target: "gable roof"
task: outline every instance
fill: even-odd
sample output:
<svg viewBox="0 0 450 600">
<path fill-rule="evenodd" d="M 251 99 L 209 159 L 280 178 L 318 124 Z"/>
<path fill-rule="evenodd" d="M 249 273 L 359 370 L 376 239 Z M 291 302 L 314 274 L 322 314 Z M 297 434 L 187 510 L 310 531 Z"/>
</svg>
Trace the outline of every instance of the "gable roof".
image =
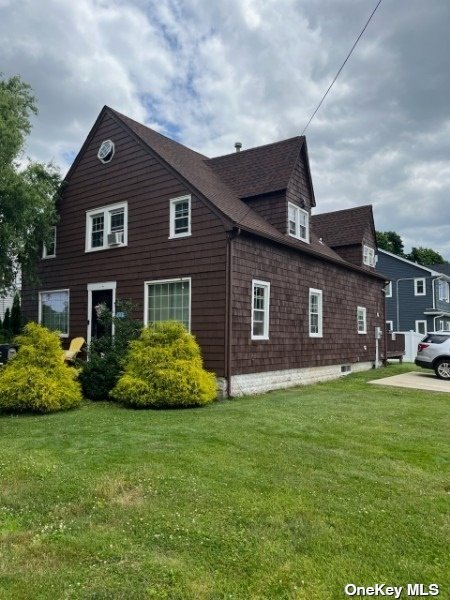
<svg viewBox="0 0 450 600">
<path fill-rule="evenodd" d="M 450 281 L 450 264 L 437 264 L 425 266 L 415 262 L 409 260 L 405 258 L 380 248 L 377 253 L 380 253 L 404 263 L 427 272 L 430 277 L 439 277 L 446 281 Z"/>
<path fill-rule="evenodd" d="M 377 273 L 368 273 L 366 269 L 348 263 L 323 242 L 311 231 L 309 244 L 282 233 L 239 198 L 236 192 L 220 177 L 215 168 L 211 168 L 212 160 L 201 154 L 157 132 L 106 106 L 102 110 L 84 144 L 65 178 L 68 181 L 79 160 L 106 114 L 109 115 L 140 143 L 147 151 L 161 162 L 177 176 L 183 180 L 187 188 L 192 190 L 211 206 L 228 225 L 229 229 L 237 228 L 296 249 L 308 254 L 321 257 L 350 269 L 381 278 Z M 305 138 L 299 137 L 280 142 L 254 149 L 256 152 L 245 151 L 232 154 L 233 161 L 239 161 L 241 156 L 253 156 L 256 160 L 264 154 L 266 163 L 270 162 L 270 153 L 273 149 L 279 165 L 283 163 L 282 154 L 283 149 L 289 149 L 289 155 L 284 165 L 282 173 L 276 183 L 277 187 L 283 179 L 283 186 L 287 186 L 286 176 L 291 165 L 293 169 L 303 147 L 307 158 Z M 295 162 L 294 156 L 298 149 Z"/>
<path fill-rule="evenodd" d="M 440 273 L 450 276 L 450 263 L 446 263 L 442 264 L 435 264 L 429 265 L 430 269 L 432 269 Z"/>
<path fill-rule="evenodd" d="M 368 227 L 371 229 L 375 239 L 375 230 L 373 222 L 373 214 L 371 205 L 365 205 L 363 206 L 331 212 L 319 214 L 312 216 L 312 225 L 315 233 L 328 245 L 332 247 L 337 247 L 357 244 L 361 244 Z"/>
<path fill-rule="evenodd" d="M 319 240 L 312 231 L 309 244 L 283 234 L 238 197 L 235 192 L 226 184 L 210 166 L 212 160 L 199 153 L 147 127 L 112 109 L 105 107 L 110 113 L 143 141 L 149 149 L 158 155 L 160 159 L 182 176 L 186 183 L 191 184 L 208 200 L 234 225 L 248 231 L 303 250 L 308 253 L 321 255 L 341 264 L 348 265 L 346 261 Z M 299 150 L 305 138 L 293 138 Z M 266 145 L 266 152 L 269 147 L 277 146 L 284 147 L 282 143 Z M 233 153 L 232 157 L 245 155 L 245 152 Z M 292 160 L 291 152 L 291 163 L 293 168 L 295 164 Z"/>
<path fill-rule="evenodd" d="M 239 198 L 245 198 L 286 189 L 302 148 L 305 143 L 304 135 L 289 139 L 209 159 L 208 166 L 236 193 Z"/>
</svg>

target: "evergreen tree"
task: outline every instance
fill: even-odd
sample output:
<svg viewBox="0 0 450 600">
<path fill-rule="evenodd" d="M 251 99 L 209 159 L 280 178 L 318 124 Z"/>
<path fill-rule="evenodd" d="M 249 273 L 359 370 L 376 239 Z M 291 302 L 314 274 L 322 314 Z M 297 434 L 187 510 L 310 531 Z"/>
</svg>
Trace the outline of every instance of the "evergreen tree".
<svg viewBox="0 0 450 600">
<path fill-rule="evenodd" d="M 10 310 L 8 307 L 5 311 L 3 323 L 3 328 L 4 334 L 6 338 L 10 338 L 11 336 L 11 317 Z"/>
<path fill-rule="evenodd" d="M 16 293 L 14 297 L 11 313 L 11 330 L 13 335 L 18 335 L 20 332 L 22 324 L 21 311 L 20 299 L 19 294 Z"/>
</svg>

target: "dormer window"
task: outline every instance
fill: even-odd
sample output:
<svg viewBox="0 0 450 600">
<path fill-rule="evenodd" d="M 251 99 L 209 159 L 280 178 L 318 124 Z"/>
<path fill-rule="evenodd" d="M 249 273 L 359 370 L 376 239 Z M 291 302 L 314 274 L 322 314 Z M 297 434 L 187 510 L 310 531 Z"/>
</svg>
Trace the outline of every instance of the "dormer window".
<svg viewBox="0 0 450 600">
<path fill-rule="evenodd" d="M 363 264 L 371 267 L 375 267 L 376 265 L 375 254 L 375 250 L 372 248 L 364 244 L 363 249 Z"/>
<path fill-rule="evenodd" d="M 288 203 L 288 231 L 289 235 L 296 238 L 309 243 L 309 213 L 297 206 L 291 203 Z"/>
</svg>

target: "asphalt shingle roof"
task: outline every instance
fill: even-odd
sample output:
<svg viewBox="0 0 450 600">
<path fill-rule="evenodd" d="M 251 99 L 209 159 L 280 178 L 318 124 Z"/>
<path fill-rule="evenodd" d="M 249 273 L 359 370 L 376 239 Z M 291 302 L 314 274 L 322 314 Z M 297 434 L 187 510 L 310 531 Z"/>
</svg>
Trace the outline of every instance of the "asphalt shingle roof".
<svg viewBox="0 0 450 600">
<path fill-rule="evenodd" d="M 232 225 L 310 254 L 322 256 L 353 269 L 364 271 L 351 265 L 320 240 L 315 231 L 311 231 L 309 244 L 282 233 L 239 198 L 239 194 L 252 195 L 286 188 L 289 179 L 304 142 L 305 137 L 297 137 L 242 152 L 211 159 L 143 125 L 112 109 L 104 108 L 132 132 L 165 163 L 179 174 L 217 209 Z M 235 177 L 229 174 L 228 170 L 238 170 L 242 177 L 242 183 L 238 183 Z M 251 174 L 256 177 L 261 176 L 261 182 L 251 182 Z M 273 156 L 274 166 L 269 166 Z M 264 169 L 268 169 L 268 174 L 263 174 Z"/>
<path fill-rule="evenodd" d="M 331 212 L 314 215 L 312 217 L 312 226 L 315 234 L 325 242 L 330 247 L 337 247 L 361 243 L 365 233 L 373 221 L 372 207 L 368 205 Z"/>
<path fill-rule="evenodd" d="M 290 139 L 218 157 L 209 160 L 208 165 L 229 187 L 233 189 L 239 198 L 245 198 L 286 189 L 296 163 L 305 140 L 304 136 L 299 136 Z"/>
</svg>

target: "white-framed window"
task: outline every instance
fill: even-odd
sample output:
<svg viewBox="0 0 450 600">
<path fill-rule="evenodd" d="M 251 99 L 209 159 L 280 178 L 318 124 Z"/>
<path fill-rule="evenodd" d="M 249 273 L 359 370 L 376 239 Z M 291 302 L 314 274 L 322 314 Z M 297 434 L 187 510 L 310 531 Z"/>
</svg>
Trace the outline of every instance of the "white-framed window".
<svg viewBox="0 0 450 600">
<path fill-rule="evenodd" d="M 414 279 L 414 295 L 417 296 L 425 296 L 426 294 L 426 283 L 424 278 L 418 278 Z"/>
<path fill-rule="evenodd" d="M 385 297 L 388 298 L 392 297 L 392 281 L 391 281 L 386 285 L 385 290 Z"/>
<path fill-rule="evenodd" d="M 415 323 L 415 330 L 417 333 L 425 335 L 427 332 L 427 321 L 425 320 L 416 320 Z"/>
<path fill-rule="evenodd" d="M 288 234 L 291 236 L 309 243 L 309 213 L 297 206 L 289 202 L 288 205 Z"/>
<path fill-rule="evenodd" d="M 391 320 L 386 320 L 386 331 L 388 332 L 392 332 L 393 330 L 393 321 Z"/>
<path fill-rule="evenodd" d="M 109 163 L 112 159 L 114 155 L 115 151 L 115 147 L 114 143 L 110 140 L 105 140 L 107 141 L 103 141 L 98 151 L 97 156 L 102 163 L 105 164 Z"/>
<path fill-rule="evenodd" d="M 86 212 L 86 244 L 85 248 L 86 252 L 95 251 L 127 245 L 128 214 L 127 213 L 127 202 L 124 202 L 90 210 Z"/>
<path fill-rule="evenodd" d="M 439 330 L 442 331 L 444 330 L 444 320 L 439 320 Z"/>
<path fill-rule="evenodd" d="M 256 340 L 260 340 L 269 339 L 269 315 L 270 293 L 270 283 L 253 279 L 252 284 L 252 300 L 251 323 L 251 339 Z"/>
<path fill-rule="evenodd" d="M 180 321 L 190 332 L 191 322 L 191 277 L 184 277 L 175 279 L 149 281 L 145 282 L 144 297 L 144 324 L 173 320 Z"/>
<path fill-rule="evenodd" d="M 366 334 L 367 332 L 367 308 L 358 306 L 357 309 L 357 330 L 359 334 Z"/>
<path fill-rule="evenodd" d="M 439 295 L 439 300 L 449 302 L 449 286 L 448 282 L 440 280 L 438 285 Z"/>
<path fill-rule="evenodd" d="M 309 291 L 309 337 L 323 337 L 323 294 L 322 290 L 310 288 Z"/>
<path fill-rule="evenodd" d="M 191 195 L 170 199 L 170 234 L 169 239 L 183 237 L 191 236 Z"/>
<path fill-rule="evenodd" d="M 366 266 L 376 267 L 375 251 L 374 249 L 366 245 L 363 245 L 363 264 L 368 265 Z"/>
<path fill-rule="evenodd" d="M 446 331 L 450 331 L 450 321 L 445 321 L 444 324 L 444 330 Z"/>
<path fill-rule="evenodd" d="M 43 259 L 52 258 L 56 257 L 56 226 L 54 226 L 50 229 L 52 229 L 52 236 L 50 241 L 48 245 L 44 244 L 43 243 L 42 256 Z"/>
<path fill-rule="evenodd" d="M 62 337 L 68 337 L 69 333 L 69 289 L 56 290 L 39 292 L 39 303 L 38 320 L 40 324 L 53 331 L 58 331 Z"/>
</svg>

